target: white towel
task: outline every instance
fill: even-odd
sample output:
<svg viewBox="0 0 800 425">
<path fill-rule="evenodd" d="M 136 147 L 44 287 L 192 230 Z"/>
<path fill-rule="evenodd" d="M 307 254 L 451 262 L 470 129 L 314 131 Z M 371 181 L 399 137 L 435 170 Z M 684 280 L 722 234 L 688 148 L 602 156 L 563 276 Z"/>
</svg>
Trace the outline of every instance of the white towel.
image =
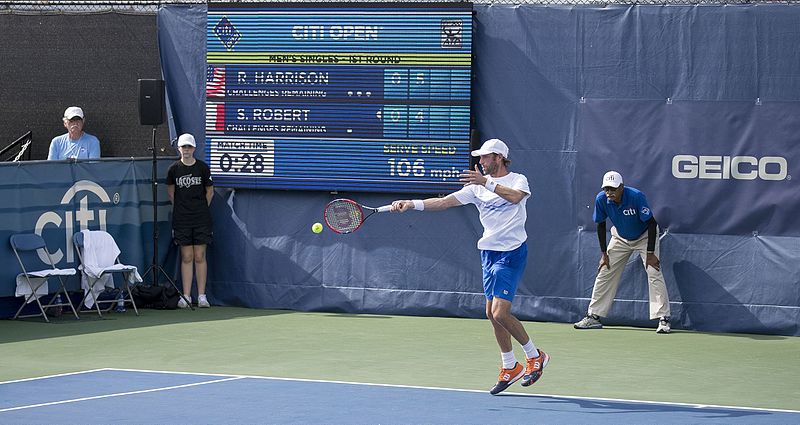
<svg viewBox="0 0 800 425">
<path fill-rule="evenodd" d="M 38 298 L 49 293 L 49 285 L 47 281 L 49 276 L 68 276 L 76 274 L 74 269 L 49 269 L 45 270 L 30 272 L 29 276 Z M 32 291 L 22 272 L 16 276 L 16 287 L 15 296 L 19 297 L 31 295 Z M 35 299 L 33 296 L 26 300 L 29 303 Z"/>
<path fill-rule="evenodd" d="M 115 264 L 120 251 L 112 236 L 104 231 L 97 231 L 83 230 L 84 239 L 83 256 L 83 268 L 82 288 L 85 293 L 91 291 L 91 296 L 86 298 L 84 304 L 87 308 L 92 308 L 98 296 L 106 288 L 114 288 L 113 275 L 104 273 L 115 271 L 125 271 L 124 275 L 129 283 L 143 282 L 136 267 L 120 264 Z"/>
<path fill-rule="evenodd" d="M 27 303 L 31 302 L 36 298 L 40 298 L 43 296 L 48 294 L 49 288 L 46 277 L 30 277 L 30 281 L 34 288 L 37 296 L 28 298 Z M 16 286 L 15 297 L 29 296 L 33 293 L 27 281 L 22 273 L 21 273 L 16 276 Z"/>
</svg>

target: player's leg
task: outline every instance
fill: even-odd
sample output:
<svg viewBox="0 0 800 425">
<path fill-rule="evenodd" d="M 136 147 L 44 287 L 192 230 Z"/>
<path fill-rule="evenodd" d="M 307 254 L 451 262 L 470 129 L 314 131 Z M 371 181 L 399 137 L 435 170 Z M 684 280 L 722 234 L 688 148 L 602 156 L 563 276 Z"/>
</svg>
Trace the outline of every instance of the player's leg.
<svg viewBox="0 0 800 425">
<path fill-rule="evenodd" d="M 494 307 L 496 299 L 494 295 L 496 284 L 496 277 L 492 271 L 492 266 L 497 259 L 499 252 L 493 251 L 481 251 L 484 293 L 487 300 L 486 303 L 485 313 L 492 326 L 495 337 L 501 352 L 501 358 L 502 364 L 497 382 L 490 390 L 490 394 L 495 395 L 505 390 L 512 384 L 521 378 L 524 373 L 524 369 L 521 364 L 516 361 L 513 351 L 510 333 L 498 320 L 495 316 L 495 311 Z"/>
<path fill-rule="evenodd" d="M 646 252 L 647 240 L 646 236 L 638 240 L 636 248 L 644 266 L 648 277 L 649 301 L 649 314 L 651 320 L 659 320 L 659 324 L 657 328 L 657 333 L 669 333 L 671 330 L 670 317 L 671 312 L 670 310 L 669 299 L 665 282 L 662 271 L 647 266 L 646 261 L 647 256 Z M 654 253 L 660 260 L 660 242 L 657 238 Z"/>
</svg>

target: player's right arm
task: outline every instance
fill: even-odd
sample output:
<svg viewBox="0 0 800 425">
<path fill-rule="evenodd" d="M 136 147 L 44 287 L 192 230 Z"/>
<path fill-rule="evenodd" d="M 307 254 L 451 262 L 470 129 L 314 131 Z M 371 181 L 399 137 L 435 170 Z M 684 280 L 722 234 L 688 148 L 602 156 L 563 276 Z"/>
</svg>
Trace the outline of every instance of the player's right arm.
<svg viewBox="0 0 800 425">
<path fill-rule="evenodd" d="M 441 211 L 453 207 L 462 205 L 454 195 L 450 194 L 442 198 L 429 198 L 421 201 L 424 206 L 424 211 Z M 413 200 L 398 200 L 393 202 L 391 212 L 403 212 L 414 209 L 415 204 Z"/>
</svg>

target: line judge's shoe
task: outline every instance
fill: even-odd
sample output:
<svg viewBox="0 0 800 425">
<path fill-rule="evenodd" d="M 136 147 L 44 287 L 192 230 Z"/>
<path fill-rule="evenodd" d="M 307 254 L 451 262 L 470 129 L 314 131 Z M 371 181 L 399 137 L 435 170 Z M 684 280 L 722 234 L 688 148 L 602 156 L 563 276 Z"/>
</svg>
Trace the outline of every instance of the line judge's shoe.
<svg viewBox="0 0 800 425">
<path fill-rule="evenodd" d="M 202 294 L 198 296 L 198 307 L 201 308 L 208 308 L 211 306 L 210 305 L 205 294 Z"/>
<path fill-rule="evenodd" d="M 182 309 L 190 308 L 189 307 L 189 303 L 191 303 L 191 297 L 187 296 L 185 297 L 188 301 L 188 304 L 187 302 L 182 295 L 179 299 L 178 303 L 178 307 Z"/>
<path fill-rule="evenodd" d="M 518 361 L 513 368 L 509 369 L 501 368 L 497 384 L 490 390 L 490 394 L 495 395 L 505 390 L 515 382 L 521 378 L 525 372 L 525 371 L 521 364 Z"/>
<path fill-rule="evenodd" d="M 599 319 L 599 316 L 593 314 L 589 314 L 578 322 L 574 323 L 574 329 L 601 329 L 603 326 Z"/>
<path fill-rule="evenodd" d="M 527 359 L 527 363 L 524 375 L 523 374 L 521 385 L 525 387 L 534 384 L 543 375 L 543 370 L 547 365 L 549 361 L 549 355 L 539 349 L 539 357 Z"/>
<path fill-rule="evenodd" d="M 671 327 L 669 318 L 665 317 L 663 317 L 659 320 L 659 324 L 657 328 L 656 332 L 662 334 L 667 334 L 671 332 Z"/>
</svg>

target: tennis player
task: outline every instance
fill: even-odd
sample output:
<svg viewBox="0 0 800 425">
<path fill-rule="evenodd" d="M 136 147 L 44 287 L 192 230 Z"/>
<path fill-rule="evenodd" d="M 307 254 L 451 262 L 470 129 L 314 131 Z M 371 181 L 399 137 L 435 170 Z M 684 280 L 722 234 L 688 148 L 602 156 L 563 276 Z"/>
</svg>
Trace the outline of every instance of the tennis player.
<svg viewBox="0 0 800 425">
<path fill-rule="evenodd" d="M 511 312 L 512 302 L 527 261 L 526 202 L 531 193 L 527 178 L 521 174 L 509 172 L 508 146 L 500 139 L 489 139 L 479 149 L 472 152 L 472 156 L 479 157 L 485 174 L 481 173 L 476 165 L 475 170 L 464 170 L 459 179 L 466 185 L 458 191 L 441 198 L 431 198 L 423 200 L 400 200 L 392 202 L 392 212 L 404 212 L 412 209 L 420 211 L 438 211 L 471 203 L 477 207 L 484 232 L 477 245 L 481 253 L 484 292 L 486 299 L 486 315 L 492 325 L 501 353 L 502 364 L 498 381 L 489 392 L 494 395 L 500 393 L 522 377 L 522 386 L 532 385 L 541 377 L 544 368 L 548 363 L 549 357 L 544 351 L 538 350 L 521 323 Z M 521 344 L 527 359 L 527 365 L 524 369 L 517 361 L 513 352 L 511 336 Z"/>
</svg>

